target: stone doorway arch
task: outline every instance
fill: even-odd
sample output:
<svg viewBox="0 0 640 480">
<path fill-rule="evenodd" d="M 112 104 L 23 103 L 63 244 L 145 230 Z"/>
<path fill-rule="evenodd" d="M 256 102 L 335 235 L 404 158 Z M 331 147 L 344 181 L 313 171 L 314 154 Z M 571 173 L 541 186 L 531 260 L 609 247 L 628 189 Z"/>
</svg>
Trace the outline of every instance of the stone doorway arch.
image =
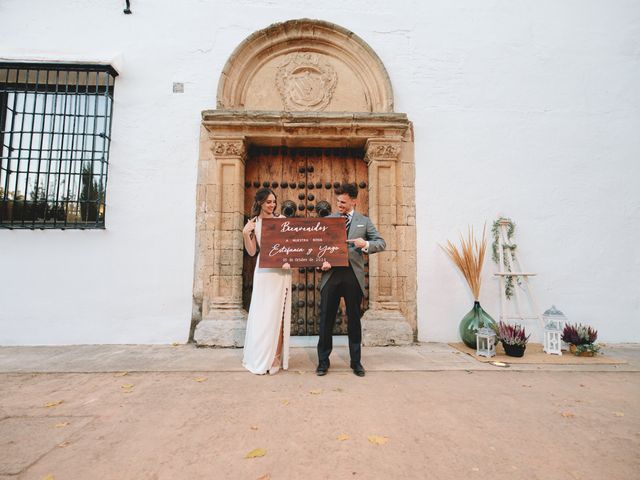
<svg viewBox="0 0 640 480">
<path fill-rule="evenodd" d="M 245 161 L 249 146 L 328 147 L 361 148 L 364 153 L 368 171 L 369 214 L 387 242 L 387 251 L 370 257 L 369 307 L 363 318 L 363 342 L 367 345 L 405 344 L 413 341 L 416 331 L 416 277 L 414 145 L 412 125 L 405 114 L 393 112 L 393 93 L 387 72 L 375 52 L 358 36 L 339 26 L 324 21 L 301 19 L 272 25 L 251 35 L 237 47 L 227 62 L 220 77 L 216 110 L 202 111 L 197 191 L 194 293 L 194 340 L 198 345 L 243 346 L 246 312 L 242 307 L 242 286 Z"/>
</svg>

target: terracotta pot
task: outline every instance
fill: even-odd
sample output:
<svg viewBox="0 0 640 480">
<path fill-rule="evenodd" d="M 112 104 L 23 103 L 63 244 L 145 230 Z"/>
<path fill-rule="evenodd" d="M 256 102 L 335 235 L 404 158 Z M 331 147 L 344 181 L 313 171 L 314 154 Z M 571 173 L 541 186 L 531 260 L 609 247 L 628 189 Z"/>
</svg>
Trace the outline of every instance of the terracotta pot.
<svg viewBox="0 0 640 480">
<path fill-rule="evenodd" d="M 583 357 L 593 357 L 596 353 L 588 350 L 584 351 L 583 351 L 577 354 L 577 349 L 576 345 L 570 344 L 570 345 L 569 349 L 572 354 Z"/>
</svg>

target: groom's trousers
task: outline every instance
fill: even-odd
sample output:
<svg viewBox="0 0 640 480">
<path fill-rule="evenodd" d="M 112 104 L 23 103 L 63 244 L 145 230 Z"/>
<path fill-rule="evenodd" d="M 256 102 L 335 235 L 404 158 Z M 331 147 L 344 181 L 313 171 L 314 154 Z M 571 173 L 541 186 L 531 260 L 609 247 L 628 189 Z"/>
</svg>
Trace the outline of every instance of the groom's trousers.
<svg viewBox="0 0 640 480">
<path fill-rule="evenodd" d="M 333 330 L 341 297 L 345 298 L 346 311 L 348 322 L 348 329 L 349 349 L 351 362 L 361 362 L 361 342 L 362 338 L 361 325 L 361 302 L 363 294 L 359 283 L 351 266 L 347 267 L 334 267 L 331 276 L 321 291 L 320 325 L 318 347 L 318 357 L 320 365 L 328 363 L 332 348 Z"/>
</svg>

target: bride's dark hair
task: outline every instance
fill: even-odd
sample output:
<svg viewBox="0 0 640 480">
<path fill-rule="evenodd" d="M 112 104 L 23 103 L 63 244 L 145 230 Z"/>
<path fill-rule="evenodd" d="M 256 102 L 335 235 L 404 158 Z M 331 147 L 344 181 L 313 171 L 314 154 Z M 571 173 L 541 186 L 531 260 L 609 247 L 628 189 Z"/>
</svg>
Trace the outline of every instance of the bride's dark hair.
<svg viewBox="0 0 640 480">
<path fill-rule="evenodd" d="M 261 188 L 256 192 L 251 212 L 251 218 L 258 216 L 260 214 L 262 205 L 264 204 L 270 194 L 274 195 L 276 203 L 274 209 L 274 215 L 277 207 L 277 197 L 275 193 L 272 189 L 264 187 L 266 188 Z"/>
</svg>

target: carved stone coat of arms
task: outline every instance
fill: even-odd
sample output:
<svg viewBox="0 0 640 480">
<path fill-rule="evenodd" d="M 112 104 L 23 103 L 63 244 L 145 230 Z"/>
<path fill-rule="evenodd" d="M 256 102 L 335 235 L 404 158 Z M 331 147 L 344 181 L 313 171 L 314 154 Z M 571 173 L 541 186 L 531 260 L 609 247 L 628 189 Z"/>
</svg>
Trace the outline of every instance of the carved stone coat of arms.
<svg viewBox="0 0 640 480">
<path fill-rule="evenodd" d="M 311 52 L 298 52 L 287 55 L 278 67 L 276 75 L 276 84 L 284 105 L 284 109 L 288 111 L 322 111 L 329 105 L 337 83 L 337 75 L 333 67 L 319 55 Z"/>
</svg>

